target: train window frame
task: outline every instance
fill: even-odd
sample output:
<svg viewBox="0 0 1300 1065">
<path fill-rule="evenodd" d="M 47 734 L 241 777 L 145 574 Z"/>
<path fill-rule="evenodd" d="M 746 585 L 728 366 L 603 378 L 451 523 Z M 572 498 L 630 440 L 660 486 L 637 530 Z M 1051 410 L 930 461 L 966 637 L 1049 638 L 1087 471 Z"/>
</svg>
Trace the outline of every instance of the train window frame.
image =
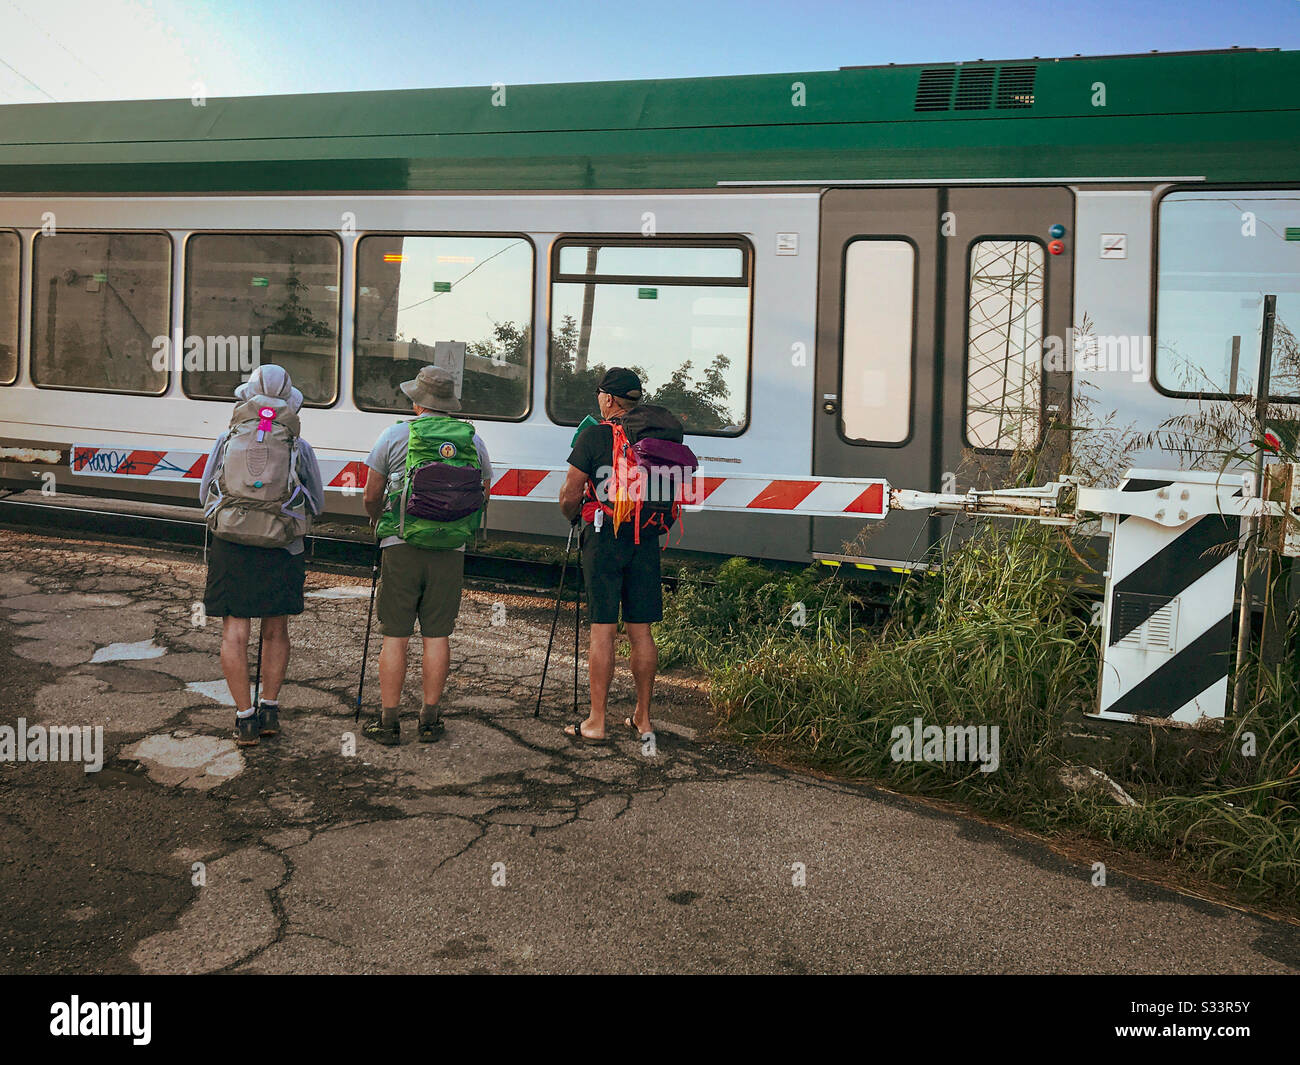
<svg viewBox="0 0 1300 1065">
<path fill-rule="evenodd" d="M 1051 286 L 1051 256 L 1043 239 L 1038 234 L 1024 233 L 995 233 L 980 233 L 968 240 L 964 252 L 964 275 L 962 311 L 963 320 L 961 374 L 962 401 L 961 408 L 961 438 L 963 445 L 975 454 L 1006 457 L 1016 454 L 1016 449 L 982 447 L 971 442 L 969 436 L 970 386 L 970 306 L 972 279 L 971 253 L 976 244 L 992 241 L 1024 241 L 1037 245 L 1043 253 L 1042 336 L 1039 343 L 1045 347 L 1049 317 Z M 1039 359 L 1038 431 L 1032 443 L 1026 446 L 1035 449 L 1042 446 L 1046 432 L 1046 398 L 1047 384 L 1043 358 Z"/>
<path fill-rule="evenodd" d="M 189 319 L 190 245 L 193 238 L 208 236 L 308 236 L 329 237 L 334 241 L 338 251 L 337 270 L 338 298 L 334 384 L 332 398 L 327 402 L 309 401 L 304 397 L 302 408 L 329 409 L 337 407 L 342 397 L 341 378 L 342 370 L 345 278 L 344 269 L 344 244 L 338 232 L 329 230 L 278 229 L 199 229 L 186 232 L 181 250 L 182 281 L 180 322 L 182 338 L 189 336 Z M 186 388 L 184 370 L 179 375 L 179 390 L 183 397 L 194 402 L 237 403 L 233 393 L 228 397 L 192 395 Z"/>
<path fill-rule="evenodd" d="M 1252 193 L 1276 191 L 1300 192 L 1300 182 L 1281 181 L 1263 184 L 1209 183 L 1176 183 L 1162 189 L 1152 198 L 1151 213 L 1151 257 L 1149 283 L 1149 294 L 1151 341 L 1151 361 L 1149 382 L 1157 394 L 1170 398 L 1203 401 L 1234 401 L 1255 399 L 1255 393 L 1239 393 L 1171 390 L 1162 385 L 1159 375 L 1159 287 L 1161 246 L 1160 241 L 1160 212 L 1166 198 L 1174 193 L 1199 192 L 1230 192 Z M 1267 401 L 1272 404 L 1300 405 L 1300 396 L 1270 396 Z"/>
<path fill-rule="evenodd" d="M 850 446 L 861 447 L 905 448 L 915 440 L 916 428 L 917 346 L 920 269 L 920 246 L 915 239 L 905 234 L 872 234 L 857 234 L 846 239 L 841 250 L 837 382 L 836 386 L 840 409 L 835 419 L 835 431 L 840 441 Z M 908 374 L 908 416 L 906 437 L 897 441 L 852 438 L 843 433 L 845 341 L 845 323 L 847 308 L 847 271 L 849 250 L 852 245 L 861 241 L 906 243 L 912 251 L 912 297 L 909 311 L 910 315 Z"/>
<path fill-rule="evenodd" d="M 42 383 L 37 381 L 35 373 L 37 362 L 34 356 L 35 322 L 37 311 L 36 285 L 37 279 L 37 251 L 39 239 L 48 234 L 40 229 L 33 233 L 30 245 L 30 278 L 31 296 L 27 310 L 31 318 L 29 322 L 28 379 L 33 387 L 44 390 L 116 395 L 128 395 L 161 398 L 169 393 L 172 382 L 172 360 L 168 359 L 161 388 L 156 391 L 142 391 Z M 168 255 L 166 275 L 167 313 L 166 336 L 173 337 L 176 321 L 176 294 L 174 273 L 177 259 L 176 242 L 172 233 L 164 229 L 148 228 L 124 228 L 98 229 L 83 227 L 56 230 L 55 236 L 76 234 L 97 235 L 131 234 L 161 236 L 166 240 Z"/>
<path fill-rule="evenodd" d="M 551 340 L 554 321 L 555 285 L 566 283 L 613 284 L 642 287 L 705 287 L 709 286 L 745 288 L 748 296 L 744 365 L 745 385 L 744 389 L 745 417 L 736 432 L 688 430 L 686 435 L 727 439 L 738 439 L 748 433 L 753 422 L 753 366 L 756 263 L 754 245 L 745 235 L 736 233 L 714 234 L 676 234 L 654 237 L 623 233 L 562 233 L 551 242 L 548 269 L 545 364 L 545 413 L 552 424 L 571 428 L 579 424 L 582 420 L 561 420 L 552 407 L 553 391 L 551 384 Z M 631 275 L 563 274 L 560 270 L 561 249 L 574 245 L 605 247 L 733 247 L 741 252 L 741 276 L 724 278 L 673 276 L 640 277 Z"/>
<path fill-rule="evenodd" d="M 350 400 L 358 412 L 402 416 L 403 411 L 361 407 L 356 398 L 356 365 L 358 338 L 359 291 L 360 281 L 357 250 L 362 240 L 371 237 L 424 237 L 521 239 L 527 242 L 531 255 L 531 266 L 529 274 L 529 329 L 532 340 L 529 350 L 526 403 L 523 413 L 517 416 L 503 416 L 467 413 L 466 419 L 504 423 L 519 423 L 528 420 L 534 411 L 535 399 L 535 376 L 537 360 L 537 275 L 538 253 L 537 243 L 529 233 L 517 231 L 372 230 L 358 233 L 353 245 L 353 263 L 351 283 L 352 311 L 352 342 L 351 349 L 352 371 Z"/>
<path fill-rule="evenodd" d="M 17 242 L 17 260 L 15 302 L 15 345 L 13 377 L 8 380 L 0 379 L 0 387 L 14 387 L 21 380 L 23 367 L 22 355 L 26 324 L 22 305 L 23 285 L 27 260 L 28 242 L 17 228 L 3 227 L 0 231 L 0 239 L 11 234 Z"/>
</svg>

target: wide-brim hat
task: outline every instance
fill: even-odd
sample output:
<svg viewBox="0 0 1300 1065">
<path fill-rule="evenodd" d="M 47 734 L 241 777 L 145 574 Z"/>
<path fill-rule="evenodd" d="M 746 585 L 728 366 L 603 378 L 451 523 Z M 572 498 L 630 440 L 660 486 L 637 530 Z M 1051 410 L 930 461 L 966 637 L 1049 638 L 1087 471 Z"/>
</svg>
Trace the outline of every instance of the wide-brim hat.
<svg viewBox="0 0 1300 1065">
<path fill-rule="evenodd" d="M 431 365 L 421 368 L 415 379 L 400 383 L 401 391 L 416 405 L 429 410 L 452 412 L 461 410 L 461 404 L 455 394 L 455 380 L 451 373 L 445 369 Z"/>
<path fill-rule="evenodd" d="M 293 386 L 288 372 L 282 367 L 276 364 L 263 364 L 254 369 L 248 381 L 236 387 L 234 394 L 236 398 L 245 401 L 255 396 L 285 400 L 290 411 L 296 413 L 301 408 L 303 401 L 303 393 Z"/>
</svg>

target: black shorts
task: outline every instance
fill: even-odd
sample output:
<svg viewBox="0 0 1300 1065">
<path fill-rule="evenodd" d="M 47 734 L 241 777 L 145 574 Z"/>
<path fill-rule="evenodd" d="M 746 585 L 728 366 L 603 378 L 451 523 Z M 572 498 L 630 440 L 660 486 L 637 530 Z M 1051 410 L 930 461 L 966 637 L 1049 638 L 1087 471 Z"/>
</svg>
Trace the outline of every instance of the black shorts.
<svg viewBox="0 0 1300 1065">
<path fill-rule="evenodd" d="M 207 577 L 204 600 L 207 615 L 239 618 L 270 617 L 302 614 L 304 607 L 305 553 L 293 555 L 283 548 L 263 548 L 233 543 L 213 536 L 209 539 Z"/>
<path fill-rule="evenodd" d="M 608 525 L 599 532 L 588 524 L 582 531 L 582 560 L 588 603 L 589 622 L 593 624 L 613 624 L 619 621 L 620 605 L 623 623 L 648 623 L 662 620 L 662 594 L 660 560 L 660 538 L 652 531 L 643 532 L 640 545 L 636 544 L 630 530 L 621 530 L 617 537 Z"/>
</svg>

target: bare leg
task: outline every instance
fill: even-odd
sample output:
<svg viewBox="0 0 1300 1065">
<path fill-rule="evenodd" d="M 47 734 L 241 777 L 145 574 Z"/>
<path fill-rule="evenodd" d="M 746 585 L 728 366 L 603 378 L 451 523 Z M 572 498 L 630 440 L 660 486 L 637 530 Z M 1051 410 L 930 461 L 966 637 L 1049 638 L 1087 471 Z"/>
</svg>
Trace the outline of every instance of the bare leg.
<svg viewBox="0 0 1300 1065">
<path fill-rule="evenodd" d="M 285 676 L 290 655 L 290 645 L 288 629 L 288 618 L 284 615 L 262 619 L 263 664 L 262 671 L 263 683 L 262 697 L 272 701 L 276 701 Z"/>
<path fill-rule="evenodd" d="M 450 667 L 450 650 L 449 637 L 423 638 L 423 664 L 422 669 L 424 706 L 436 706 L 440 700 Z"/>
<path fill-rule="evenodd" d="M 589 646 L 588 650 L 591 709 L 588 717 L 582 725 L 582 733 L 592 739 L 603 737 L 606 732 L 606 714 L 608 695 L 614 668 L 614 645 L 617 628 L 616 624 L 591 624 L 589 628 Z"/>
<path fill-rule="evenodd" d="M 220 658 L 223 672 L 238 712 L 247 711 L 251 706 L 251 697 L 248 662 L 248 644 L 250 629 L 250 619 L 226 616 L 223 621 L 222 641 Z"/>
<path fill-rule="evenodd" d="M 631 667 L 636 687 L 636 706 L 633 721 L 641 733 L 652 731 L 650 720 L 650 707 L 657 667 L 657 650 L 649 623 L 628 623 L 626 627 L 631 645 Z"/>
<path fill-rule="evenodd" d="M 394 637 L 384 636 L 379 661 L 379 670 L 382 704 L 385 709 L 392 709 L 400 706 L 402 688 L 407 666 L 407 653 L 409 637 Z M 386 725 L 393 722 L 385 720 Z"/>
</svg>

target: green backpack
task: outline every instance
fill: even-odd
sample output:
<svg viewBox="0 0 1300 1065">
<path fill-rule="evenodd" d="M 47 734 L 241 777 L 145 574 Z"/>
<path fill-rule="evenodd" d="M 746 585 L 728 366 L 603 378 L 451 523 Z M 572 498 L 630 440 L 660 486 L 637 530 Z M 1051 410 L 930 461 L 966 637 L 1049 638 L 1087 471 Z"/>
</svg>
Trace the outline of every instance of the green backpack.
<svg viewBox="0 0 1300 1065">
<path fill-rule="evenodd" d="M 394 535 L 417 547 L 442 550 L 454 549 L 471 542 L 480 525 L 484 500 L 480 459 L 473 443 L 474 427 L 470 423 L 446 416 L 422 416 L 410 422 L 405 470 L 398 487 L 390 491 L 387 507 L 376 530 L 380 539 Z"/>
</svg>

